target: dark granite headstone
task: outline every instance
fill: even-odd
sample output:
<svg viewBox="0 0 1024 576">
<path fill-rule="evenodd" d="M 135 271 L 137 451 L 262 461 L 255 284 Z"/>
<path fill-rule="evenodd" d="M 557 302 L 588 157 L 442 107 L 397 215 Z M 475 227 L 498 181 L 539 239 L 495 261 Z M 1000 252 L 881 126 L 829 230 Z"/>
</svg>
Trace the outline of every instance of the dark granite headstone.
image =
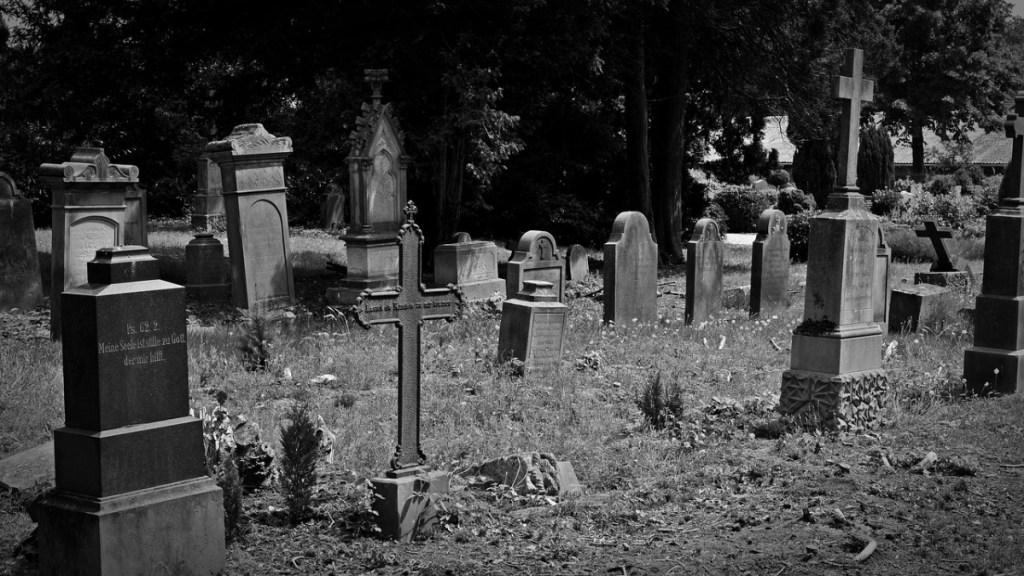
<svg viewBox="0 0 1024 576">
<path fill-rule="evenodd" d="M 442 319 L 451 321 L 458 315 L 462 299 L 457 288 L 426 288 L 421 279 L 423 234 L 413 218 L 418 210 L 410 200 L 405 210 L 407 221 L 397 233 L 398 256 L 401 275 L 396 289 L 364 292 L 349 310 L 360 325 L 367 329 L 376 324 L 395 324 L 399 329 L 398 424 L 398 442 L 386 477 L 371 480 L 378 497 L 372 504 L 382 533 L 389 538 L 407 541 L 432 530 L 436 517 L 432 499 L 423 495 L 447 493 L 448 479 L 447 473 L 431 471 L 420 445 L 420 432 L 421 332 L 424 321 Z"/>
<path fill-rule="evenodd" d="M 201 421 L 189 416 L 187 340 L 183 288 L 158 279 L 158 263 L 144 247 L 131 246 L 98 250 L 95 260 L 88 263 L 88 285 L 65 291 L 63 323 L 65 427 L 54 432 L 56 490 L 38 504 L 40 574 L 150 574 L 156 566 L 172 566 L 178 574 L 214 574 L 224 567 L 224 527 L 221 489 L 206 474 Z"/>
<path fill-rule="evenodd" d="M 604 321 L 619 324 L 635 321 L 640 322 L 651 322 L 657 320 L 657 281 L 658 247 L 651 235 L 647 218 L 640 211 L 621 212 L 614 221 L 611 236 L 604 246 L 604 265 L 603 269 L 604 287 Z"/>
<path fill-rule="evenodd" d="M 42 302 L 41 279 L 30 200 L 21 198 L 12 177 L 0 171 L 0 312 L 6 312 L 16 308 L 20 310 L 30 310 Z"/>
<path fill-rule="evenodd" d="M 717 223 L 713 219 L 704 218 L 697 221 L 691 240 L 687 243 L 685 324 L 690 324 L 703 321 L 720 309 L 722 304 L 722 285 L 724 246 Z"/>
<path fill-rule="evenodd" d="M 560 302 L 564 302 L 565 272 L 565 262 L 560 255 L 555 240 L 551 234 L 538 230 L 530 230 L 522 236 L 513 255 L 508 262 L 506 269 L 507 294 L 510 299 L 516 297 L 521 290 L 525 280 L 537 280 L 550 282 Z"/>
<path fill-rule="evenodd" d="M 757 227 L 757 234 L 752 247 L 752 262 L 749 307 L 749 314 L 753 317 L 773 307 L 789 307 L 788 290 L 790 260 L 790 244 L 787 232 L 787 220 L 785 214 L 779 210 L 767 209 L 760 215 Z"/>
</svg>

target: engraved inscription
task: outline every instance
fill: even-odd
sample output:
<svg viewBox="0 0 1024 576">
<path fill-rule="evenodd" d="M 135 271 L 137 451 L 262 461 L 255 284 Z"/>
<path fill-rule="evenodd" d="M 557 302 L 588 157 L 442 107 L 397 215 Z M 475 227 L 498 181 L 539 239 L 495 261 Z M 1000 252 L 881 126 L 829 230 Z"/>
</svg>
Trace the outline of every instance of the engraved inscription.
<svg viewBox="0 0 1024 576">
<path fill-rule="evenodd" d="M 459 283 L 463 283 L 497 278 L 496 254 L 492 253 L 477 253 L 469 255 L 466 264 L 459 269 Z"/>
<path fill-rule="evenodd" d="M 529 338 L 529 348 L 527 352 L 527 366 L 545 366 L 556 365 L 561 361 L 560 357 L 564 332 L 565 313 L 537 313 L 533 315 Z"/>
<path fill-rule="evenodd" d="M 164 347 L 186 343 L 186 335 L 184 331 L 175 333 L 157 320 L 126 321 L 124 333 L 118 341 L 98 342 L 99 355 L 121 355 L 123 366 L 138 366 L 161 363 L 167 360 Z"/>
<path fill-rule="evenodd" d="M 283 225 L 281 215 L 274 204 L 264 199 L 253 203 L 249 214 L 246 238 L 246 257 L 251 266 L 248 271 L 247 283 L 255 288 L 253 295 L 255 302 L 288 295 Z"/>
<path fill-rule="evenodd" d="M 66 249 L 70 252 L 70 258 L 66 259 L 65 280 L 65 289 L 78 286 L 87 283 L 87 263 L 95 258 L 96 251 L 101 248 L 112 247 L 118 245 L 116 225 L 110 221 L 90 218 L 73 223 L 70 228 Z"/>
<path fill-rule="evenodd" d="M 842 311 L 872 310 L 872 289 L 874 277 L 874 263 L 876 255 L 876 234 L 869 226 L 857 226 L 850 238 L 846 252 L 846 264 L 844 272 L 843 302 Z"/>
</svg>

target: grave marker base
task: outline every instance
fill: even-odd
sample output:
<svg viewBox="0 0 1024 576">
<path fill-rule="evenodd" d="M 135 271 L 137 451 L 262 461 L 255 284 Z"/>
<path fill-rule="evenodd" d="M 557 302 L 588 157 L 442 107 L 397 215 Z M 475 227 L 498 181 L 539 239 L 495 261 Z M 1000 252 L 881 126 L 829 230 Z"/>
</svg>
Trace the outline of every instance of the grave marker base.
<svg viewBox="0 0 1024 576">
<path fill-rule="evenodd" d="M 433 531 L 437 523 L 437 513 L 435 502 L 439 497 L 449 492 L 450 474 L 442 471 L 432 471 L 427 467 L 416 468 L 416 474 L 398 478 L 380 477 L 371 479 L 375 497 L 372 507 L 377 516 L 377 523 L 384 538 L 406 542 L 426 537 Z"/>
<path fill-rule="evenodd" d="M 969 391 L 979 395 L 995 393 L 1006 394 L 1012 394 L 1021 388 L 1021 381 L 1024 376 L 1024 350 L 1007 350 L 975 346 L 965 350 L 964 363 L 964 377 Z"/>
<path fill-rule="evenodd" d="M 223 496 L 213 479 L 203 478 L 124 494 L 108 498 L 88 498 L 60 492 L 46 496 L 32 509 L 38 521 L 39 567 L 41 576 L 82 576 L 164 574 L 207 576 L 220 573 L 224 566 Z"/>
<path fill-rule="evenodd" d="M 799 370 L 789 370 L 783 373 L 779 408 L 781 412 L 790 416 L 800 424 L 834 430 L 857 431 L 873 427 L 879 423 L 879 417 L 888 389 L 886 372 L 881 369 L 872 369 L 839 375 Z"/>
</svg>

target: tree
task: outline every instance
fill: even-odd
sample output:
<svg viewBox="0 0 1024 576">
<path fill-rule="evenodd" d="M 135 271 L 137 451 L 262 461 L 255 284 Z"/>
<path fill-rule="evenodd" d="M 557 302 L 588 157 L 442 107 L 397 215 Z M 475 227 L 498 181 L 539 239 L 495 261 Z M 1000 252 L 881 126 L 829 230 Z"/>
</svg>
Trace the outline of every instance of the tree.
<svg viewBox="0 0 1024 576">
<path fill-rule="evenodd" d="M 887 127 L 910 139 L 914 174 L 918 178 L 923 177 L 925 152 L 923 130 L 928 127 L 944 139 L 961 139 L 978 124 L 996 126 L 1003 111 L 1002 104 L 1020 73 L 1020 64 L 1001 56 L 1006 49 L 1004 35 L 1010 15 L 1010 5 L 1003 0 L 893 0 L 881 12 L 893 29 L 898 48 L 899 64 L 878 78 L 878 100 Z"/>
<path fill-rule="evenodd" d="M 891 140 L 887 131 L 880 126 L 872 124 L 861 129 L 857 165 L 858 187 L 862 193 L 869 195 L 878 190 L 892 189 L 895 183 L 894 154 Z"/>
</svg>

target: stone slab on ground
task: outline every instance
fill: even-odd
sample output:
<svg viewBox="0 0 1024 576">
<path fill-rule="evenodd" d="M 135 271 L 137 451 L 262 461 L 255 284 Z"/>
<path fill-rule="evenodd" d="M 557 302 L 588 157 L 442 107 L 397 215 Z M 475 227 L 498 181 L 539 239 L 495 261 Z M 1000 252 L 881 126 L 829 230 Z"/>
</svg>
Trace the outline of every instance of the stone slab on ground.
<svg viewBox="0 0 1024 576">
<path fill-rule="evenodd" d="M 0 487 L 24 492 L 36 486 L 52 487 L 54 483 L 54 444 L 52 440 L 0 460 Z"/>
</svg>

